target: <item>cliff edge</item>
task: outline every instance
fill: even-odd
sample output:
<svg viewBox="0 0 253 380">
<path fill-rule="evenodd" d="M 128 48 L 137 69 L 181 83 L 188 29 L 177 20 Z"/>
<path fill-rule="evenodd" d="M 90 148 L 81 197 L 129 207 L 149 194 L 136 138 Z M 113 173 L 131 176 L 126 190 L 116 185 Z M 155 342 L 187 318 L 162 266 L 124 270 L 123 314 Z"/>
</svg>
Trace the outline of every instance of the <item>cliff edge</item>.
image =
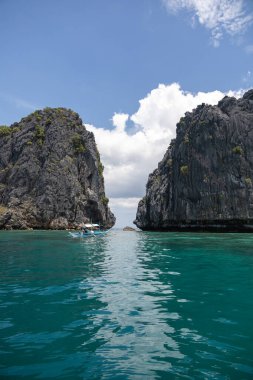
<svg viewBox="0 0 253 380">
<path fill-rule="evenodd" d="M 0 229 L 23 229 L 30 228 L 55 229 L 76 228 L 80 223 L 90 221 L 99 222 L 105 227 L 114 226 L 115 218 L 108 207 L 108 199 L 105 195 L 103 173 L 103 168 L 93 134 L 87 131 L 78 114 L 65 108 L 47 108 L 35 112 L 9 127 L 0 126 Z"/>
<path fill-rule="evenodd" d="M 140 228 L 144 230 L 212 230 L 253 231 L 253 90 L 249 90 L 241 99 L 226 96 L 215 106 L 202 104 L 190 113 L 186 113 L 177 125 L 177 132 L 175 140 L 173 140 L 158 167 L 149 177 L 146 189 L 146 195 L 139 203 L 135 223 Z"/>
</svg>

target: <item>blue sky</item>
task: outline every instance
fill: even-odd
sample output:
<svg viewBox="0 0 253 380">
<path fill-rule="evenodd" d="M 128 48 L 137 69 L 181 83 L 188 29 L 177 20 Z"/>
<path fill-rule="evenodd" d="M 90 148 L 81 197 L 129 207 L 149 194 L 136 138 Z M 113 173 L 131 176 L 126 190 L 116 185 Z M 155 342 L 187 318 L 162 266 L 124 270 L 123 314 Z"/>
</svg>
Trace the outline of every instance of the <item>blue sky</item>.
<svg viewBox="0 0 253 380">
<path fill-rule="evenodd" d="M 175 132 L 176 120 L 181 114 L 203 100 L 213 104 L 225 93 L 232 91 L 237 96 L 241 91 L 253 86 L 253 0 L 62 0 L 0 0 L 0 35 L 1 57 L 0 84 L 0 124 L 11 124 L 38 108 L 64 106 L 72 109 L 79 113 L 85 123 L 95 134 L 105 167 L 106 190 L 111 200 L 112 208 L 118 218 L 118 226 L 130 224 L 135 215 L 137 199 L 144 195 L 147 176 L 157 165 Z M 143 158 L 138 155 L 143 149 Z"/>
</svg>

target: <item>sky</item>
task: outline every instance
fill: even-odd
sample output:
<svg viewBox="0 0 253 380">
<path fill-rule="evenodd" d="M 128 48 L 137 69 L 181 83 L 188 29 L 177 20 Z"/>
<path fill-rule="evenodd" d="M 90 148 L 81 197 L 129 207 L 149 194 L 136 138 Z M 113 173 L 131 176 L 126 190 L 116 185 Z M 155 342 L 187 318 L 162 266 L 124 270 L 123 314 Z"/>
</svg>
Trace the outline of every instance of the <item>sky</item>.
<svg viewBox="0 0 253 380">
<path fill-rule="evenodd" d="M 186 111 L 191 111 L 200 103 L 216 104 L 225 95 L 240 97 L 248 89 L 253 87 L 253 0 L 14 0 L 0 0 L 0 125 L 10 125 L 37 109 L 48 107 L 68 107 L 79 113 L 86 128 L 94 133 L 105 169 L 104 173 L 106 194 L 110 200 L 109 204 L 117 219 L 117 227 L 131 226 L 136 214 L 138 201 L 144 196 L 148 176 L 158 165 L 176 132 L 176 124 Z"/>
</svg>

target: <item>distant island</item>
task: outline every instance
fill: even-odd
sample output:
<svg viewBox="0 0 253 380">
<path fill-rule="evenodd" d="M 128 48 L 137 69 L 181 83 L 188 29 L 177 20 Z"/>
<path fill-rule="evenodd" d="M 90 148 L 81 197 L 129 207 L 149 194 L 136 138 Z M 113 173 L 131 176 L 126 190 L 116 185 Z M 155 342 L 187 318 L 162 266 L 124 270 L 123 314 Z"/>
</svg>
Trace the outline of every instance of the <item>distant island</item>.
<svg viewBox="0 0 253 380">
<path fill-rule="evenodd" d="M 0 229 L 26 229 L 30 228 L 45 229 L 58 229 L 77 228 L 80 223 L 93 221 L 99 223 L 105 228 L 112 227 L 115 222 L 115 218 L 108 206 L 108 199 L 105 194 L 104 188 L 103 167 L 95 141 L 93 133 L 87 131 L 78 114 L 69 109 L 61 108 L 47 108 L 36 111 L 13 125 L 0 127 Z"/>
<path fill-rule="evenodd" d="M 139 202 L 135 223 L 141 230 L 204 230 L 227 231 L 253 231 L 253 90 L 249 90 L 241 99 L 227 96 L 220 101 L 217 106 L 201 105 L 191 112 L 187 112 L 177 125 L 177 136 L 171 143 L 163 159 L 159 164 L 157 169 L 149 176 L 145 197 Z"/>
<path fill-rule="evenodd" d="M 136 231 L 136 229 L 132 227 L 128 226 L 127 226 L 123 228 L 123 231 L 128 232 L 132 232 Z"/>
</svg>

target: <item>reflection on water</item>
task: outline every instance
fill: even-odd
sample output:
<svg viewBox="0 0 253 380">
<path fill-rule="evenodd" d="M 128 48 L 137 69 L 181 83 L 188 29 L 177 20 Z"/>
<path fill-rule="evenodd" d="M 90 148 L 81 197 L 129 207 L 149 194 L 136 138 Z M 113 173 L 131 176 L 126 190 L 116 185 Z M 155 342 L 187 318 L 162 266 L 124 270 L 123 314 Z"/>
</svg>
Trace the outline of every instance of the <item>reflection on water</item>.
<svg viewBox="0 0 253 380">
<path fill-rule="evenodd" d="M 93 315 L 93 323 L 101 327 L 93 339 L 104 343 L 96 351 L 96 356 L 101 357 L 101 362 L 106 357 L 106 367 L 111 367 L 128 377 L 145 376 L 153 379 L 156 370 L 168 369 L 169 364 L 168 357 L 181 359 L 185 356 L 180 352 L 178 343 L 172 336 L 174 329 L 167 320 L 181 318 L 177 313 L 165 312 L 162 302 L 173 297 L 173 291 L 170 283 L 163 284 L 158 277 L 159 271 L 156 267 L 148 269 L 143 264 L 149 257 L 148 251 L 139 250 L 142 237 L 138 234 L 132 234 L 129 238 L 127 246 L 121 245 L 122 234 L 114 235 L 113 245 L 109 247 L 104 264 L 103 276 L 93 282 L 88 296 L 93 297 L 99 296 L 100 301 L 106 306 L 103 310 Z M 120 248 L 116 256 L 112 249 L 115 245 Z M 83 343 L 88 345 L 90 342 Z"/>
<path fill-rule="evenodd" d="M 172 378 L 203 379 L 253 379 L 252 343 L 253 339 L 252 319 L 253 315 L 253 255 L 252 248 L 253 236 L 236 234 L 138 233 L 115 231 L 105 237 L 85 240 L 72 239 L 63 232 L 0 233 L 1 284 L 0 289 L 1 308 L 0 329 L 2 337 L 0 374 L 4 378 L 46 379 L 50 378 L 73 379 L 164 379 Z"/>
</svg>

